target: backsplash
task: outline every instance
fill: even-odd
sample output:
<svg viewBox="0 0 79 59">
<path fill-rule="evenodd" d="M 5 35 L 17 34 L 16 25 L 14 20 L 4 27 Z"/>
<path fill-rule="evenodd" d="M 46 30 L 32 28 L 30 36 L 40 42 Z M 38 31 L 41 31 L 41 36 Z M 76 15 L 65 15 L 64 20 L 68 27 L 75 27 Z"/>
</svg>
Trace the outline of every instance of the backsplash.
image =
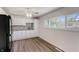
<svg viewBox="0 0 79 59">
<path fill-rule="evenodd" d="M 33 25 L 32 26 L 20 25 L 12 25 L 12 30 L 15 31 L 19 31 L 30 30 L 34 30 Z"/>
</svg>

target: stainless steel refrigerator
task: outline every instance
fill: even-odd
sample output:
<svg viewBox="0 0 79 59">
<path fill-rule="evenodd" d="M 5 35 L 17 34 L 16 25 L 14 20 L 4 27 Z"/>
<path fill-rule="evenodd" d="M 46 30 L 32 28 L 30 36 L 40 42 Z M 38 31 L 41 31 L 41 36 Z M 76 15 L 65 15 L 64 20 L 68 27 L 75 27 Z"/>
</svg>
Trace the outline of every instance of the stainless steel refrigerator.
<svg viewBox="0 0 79 59">
<path fill-rule="evenodd" d="M 10 29 L 11 25 L 10 27 L 11 17 L 7 15 L 0 15 L 0 52 L 9 52 L 10 50 L 10 43 L 11 43 L 9 38 L 11 35 L 11 31 L 10 33 L 11 30 Z"/>
</svg>

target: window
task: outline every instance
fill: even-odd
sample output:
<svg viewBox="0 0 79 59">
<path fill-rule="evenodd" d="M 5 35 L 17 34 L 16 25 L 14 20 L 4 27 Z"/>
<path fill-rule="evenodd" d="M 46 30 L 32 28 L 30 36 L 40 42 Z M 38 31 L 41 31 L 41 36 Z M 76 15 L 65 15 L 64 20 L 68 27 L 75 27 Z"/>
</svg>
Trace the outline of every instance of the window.
<svg viewBox="0 0 79 59">
<path fill-rule="evenodd" d="M 34 23 L 26 23 L 26 29 L 29 30 L 34 30 Z"/>
<path fill-rule="evenodd" d="M 57 22 L 57 28 L 65 28 L 65 16 L 59 16 L 57 19 L 56 24 Z"/>
<path fill-rule="evenodd" d="M 45 27 L 50 28 L 65 29 L 68 30 L 74 30 L 72 31 L 78 30 L 79 32 L 79 13 L 74 13 L 72 14 L 62 16 L 54 17 L 53 17 L 49 19 L 45 20 Z"/>
<path fill-rule="evenodd" d="M 70 28 L 79 27 L 79 13 L 75 13 L 73 14 L 67 15 L 67 27 Z"/>
<path fill-rule="evenodd" d="M 50 19 L 50 27 L 53 28 L 57 28 L 57 17 L 53 17 L 55 18 Z"/>
<path fill-rule="evenodd" d="M 45 21 L 45 26 L 49 28 L 65 28 L 65 16 L 59 16 L 61 17 L 56 17 L 46 20 Z"/>
</svg>

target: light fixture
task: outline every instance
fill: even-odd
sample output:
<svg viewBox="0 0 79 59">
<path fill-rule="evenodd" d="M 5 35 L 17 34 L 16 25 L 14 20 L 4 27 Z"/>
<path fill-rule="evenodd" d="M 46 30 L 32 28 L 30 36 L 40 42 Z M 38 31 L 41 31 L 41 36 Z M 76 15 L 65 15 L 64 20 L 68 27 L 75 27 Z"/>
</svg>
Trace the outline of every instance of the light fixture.
<svg viewBox="0 0 79 59">
<path fill-rule="evenodd" d="M 29 19 L 33 18 L 33 12 L 30 8 L 26 8 L 25 13 L 26 13 L 26 17 Z"/>
</svg>

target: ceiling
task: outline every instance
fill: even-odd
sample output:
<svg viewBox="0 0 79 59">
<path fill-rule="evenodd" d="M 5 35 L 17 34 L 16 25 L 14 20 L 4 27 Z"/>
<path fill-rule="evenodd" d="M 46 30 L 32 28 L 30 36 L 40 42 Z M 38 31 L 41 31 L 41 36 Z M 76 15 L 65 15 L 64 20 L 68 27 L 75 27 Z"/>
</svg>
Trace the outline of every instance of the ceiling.
<svg viewBox="0 0 79 59">
<path fill-rule="evenodd" d="M 28 8 L 33 12 L 33 16 L 36 17 L 37 17 L 41 16 L 45 14 L 58 8 L 58 7 L 4 7 L 3 10 L 7 13 L 11 15 L 15 15 L 24 16 L 27 14 L 25 12 L 27 8 Z"/>
</svg>

